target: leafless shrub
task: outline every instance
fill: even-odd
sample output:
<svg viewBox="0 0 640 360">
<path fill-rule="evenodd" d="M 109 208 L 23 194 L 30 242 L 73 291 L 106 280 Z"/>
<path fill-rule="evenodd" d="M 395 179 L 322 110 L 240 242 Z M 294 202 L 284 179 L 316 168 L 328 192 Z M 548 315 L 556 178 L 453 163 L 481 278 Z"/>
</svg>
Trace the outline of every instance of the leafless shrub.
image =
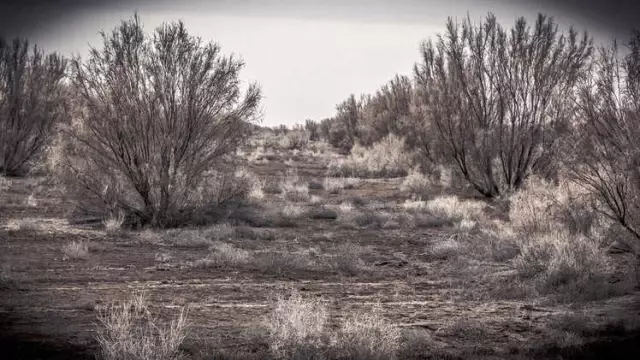
<svg viewBox="0 0 640 360">
<path fill-rule="evenodd" d="M 72 241 L 62 246 L 63 258 L 64 260 L 71 259 L 86 259 L 89 254 L 89 248 L 88 244 L 83 241 Z"/>
<path fill-rule="evenodd" d="M 34 165 L 53 136 L 55 126 L 66 119 L 68 114 L 66 106 L 65 94 L 68 90 L 63 83 L 67 61 L 57 54 L 46 55 L 36 46 L 30 51 L 29 43 L 22 39 L 16 39 L 9 43 L 0 38 L 0 173 L 11 175 L 23 175 Z"/>
<path fill-rule="evenodd" d="M 42 227 L 38 219 L 32 218 L 22 218 L 20 219 L 12 219 L 7 222 L 7 227 L 9 230 L 20 231 L 36 231 L 41 229 Z"/>
<path fill-rule="evenodd" d="M 637 245 L 640 238 L 640 145 L 637 140 L 640 136 L 640 32 L 636 31 L 629 44 L 629 54 L 622 60 L 615 45 L 609 49 L 602 48 L 593 65 L 593 72 L 582 84 L 580 94 L 580 119 L 584 120 L 574 132 L 577 136 L 578 148 L 575 161 L 570 161 L 569 166 L 572 178 L 587 189 L 597 199 L 598 211 L 605 216 L 625 228 L 636 241 L 630 245 Z"/>
<path fill-rule="evenodd" d="M 309 140 L 308 136 L 304 130 L 290 130 L 287 134 L 283 136 L 279 142 L 279 148 L 286 150 L 301 150 L 307 147 Z"/>
<path fill-rule="evenodd" d="M 125 21 L 110 34 L 103 33 L 103 49 L 91 49 L 89 60 L 85 62 L 75 59 L 72 63 L 72 79 L 80 94 L 81 102 L 77 123 L 65 131 L 74 149 L 66 153 L 67 186 L 83 208 L 93 212 L 122 211 L 130 221 L 161 227 L 175 226 L 194 217 L 203 206 L 217 205 L 238 196 L 233 172 L 234 164 L 229 161 L 237 146 L 248 134 L 248 123 L 255 117 L 261 95 L 257 85 L 250 85 L 242 99 L 238 77 L 244 63 L 233 57 L 220 56 L 220 46 L 212 43 L 204 44 L 200 40 L 188 34 L 182 22 L 167 24 L 158 27 L 152 36 L 145 34 L 137 16 L 131 20 Z"/>
<path fill-rule="evenodd" d="M 477 191 L 489 198 L 520 188 L 531 172 L 545 174 L 552 170 L 559 144 L 559 135 L 574 115 L 573 96 L 576 82 L 583 73 L 592 51 L 592 43 L 586 34 L 580 39 L 572 28 L 567 36 L 558 33 L 558 28 L 552 19 L 540 14 L 534 26 L 528 27 L 525 18 L 519 18 L 511 30 L 502 29 L 494 15 L 489 14 L 484 23 L 475 26 L 469 17 L 459 26 L 450 18 L 445 36 L 439 37 L 436 43 L 426 42 L 422 47 L 422 62 L 415 67 L 416 87 L 421 105 L 426 108 L 424 121 L 431 121 L 444 146 L 448 158 L 457 165 L 464 176 Z"/>
<path fill-rule="evenodd" d="M 338 193 L 344 189 L 351 189 L 358 186 L 362 182 L 359 178 L 349 177 L 340 177 L 338 178 L 326 177 L 323 182 L 323 186 L 325 190 L 329 193 L 334 194 Z"/>
<path fill-rule="evenodd" d="M 100 323 L 98 330 L 97 338 L 100 348 L 100 356 L 106 360 L 119 360 L 123 359 L 140 360 L 175 360 L 183 358 L 179 348 L 186 337 L 187 325 L 186 312 L 183 308 L 177 318 L 166 324 L 160 323 L 158 319 L 150 313 L 145 294 L 141 293 L 136 293 L 129 299 L 119 304 L 113 303 L 100 312 L 98 319 Z"/>
</svg>

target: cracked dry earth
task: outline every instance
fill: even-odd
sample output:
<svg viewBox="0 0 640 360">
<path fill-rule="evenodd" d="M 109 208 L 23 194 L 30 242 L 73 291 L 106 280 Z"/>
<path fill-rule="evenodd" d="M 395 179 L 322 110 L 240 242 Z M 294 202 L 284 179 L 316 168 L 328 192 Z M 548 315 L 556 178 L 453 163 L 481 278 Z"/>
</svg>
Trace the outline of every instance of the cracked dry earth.
<svg viewBox="0 0 640 360">
<path fill-rule="evenodd" d="M 509 300 L 492 296 L 494 280 L 512 273 L 508 264 L 484 263 L 461 260 L 425 260 L 425 246 L 452 236 L 453 230 L 446 227 L 413 229 L 355 229 L 338 226 L 334 220 L 299 220 L 294 227 L 258 229 L 272 234 L 265 238 L 243 238 L 241 231 L 230 240 L 235 246 L 257 254 L 272 249 L 294 253 L 309 253 L 309 248 L 320 258 L 330 258 L 339 244 L 354 243 L 364 248 L 361 270 L 347 273 L 325 266 L 281 266 L 275 272 L 252 262 L 236 267 L 198 268 L 187 265 L 205 256 L 208 248 L 176 246 L 162 241 L 140 241 L 134 231 L 112 236 L 97 228 L 70 224 L 66 219 L 67 207 L 63 198 L 54 191 L 39 191 L 37 206 L 28 206 L 24 200 L 43 179 L 14 179 L 1 207 L 0 262 L 13 284 L 0 290 L 0 340 L 8 358 L 94 358 L 96 315 L 110 302 L 125 299 L 135 290 L 145 290 L 149 298 L 150 310 L 162 318 L 171 319 L 186 305 L 191 326 L 184 350 L 196 358 L 206 351 L 243 357 L 263 358 L 268 352 L 268 345 L 260 335 L 261 323 L 273 306 L 275 296 L 285 296 L 296 288 L 304 297 L 320 297 L 329 304 L 333 323 L 353 310 L 380 305 L 386 318 L 402 328 L 412 350 L 400 357 L 430 358 L 587 358 L 587 350 L 559 348 L 545 345 L 558 343 L 558 337 L 579 336 L 552 326 L 556 319 L 577 314 L 588 314 L 592 322 L 606 327 L 619 321 L 639 317 L 638 294 L 631 294 L 609 300 L 578 305 L 558 304 L 532 299 Z M 618 349 L 624 352 L 637 351 L 637 336 L 599 333 L 584 341 L 590 354 L 607 354 L 610 359 Z M 324 194 L 328 202 L 338 203 L 347 196 L 374 196 L 383 200 L 397 199 L 397 181 L 367 181 L 355 189 L 332 195 Z M 60 247 L 74 239 L 90 243 L 90 255 L 85 259 L 65 259 Z M 319 169 L 301 168 L 303 175 L 323 179 Z M 11 227 L 12 220 L 30 218 L 29 226 Z M 253 171 L 274 176 L 275 169 L 264 166 Z"/>
</svg>

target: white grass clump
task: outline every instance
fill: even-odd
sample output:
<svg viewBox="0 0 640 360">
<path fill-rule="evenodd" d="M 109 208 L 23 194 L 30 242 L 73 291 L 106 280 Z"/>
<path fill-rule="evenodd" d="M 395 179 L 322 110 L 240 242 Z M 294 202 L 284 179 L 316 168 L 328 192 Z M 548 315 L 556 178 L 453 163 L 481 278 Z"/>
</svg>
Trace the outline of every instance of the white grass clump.
<svg viewBox="0 0 640 360">
<path fill-rule="evenodd" d="M 309 197 L 309 191 L 308 184 L 304 183 L 298 175 L 296 169 L 291 169 L 287 171 L 287 172 L 285 177 L 281 183 L 280 182 L 281 195 L 286 201 L 301 202 L 308 201 Z"/>
<path fill-rule="evenodd" d="M 107 234 L 115 234 L 119 232 L 120 231 L 125 220 L 124 214 L 120 213 L 118 213 L 118 214 L 110 216 L 102 221 L 103 225 Z"/>
</svg>

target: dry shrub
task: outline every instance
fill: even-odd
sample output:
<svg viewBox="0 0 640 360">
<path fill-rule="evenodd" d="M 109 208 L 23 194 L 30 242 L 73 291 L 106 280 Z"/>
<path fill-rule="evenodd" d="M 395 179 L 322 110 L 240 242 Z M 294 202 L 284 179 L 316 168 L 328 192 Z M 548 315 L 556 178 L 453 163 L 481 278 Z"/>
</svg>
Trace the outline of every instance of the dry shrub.
<svg viewBox="0 0 640 360">
<path fill-rule="evenodd" d="M 352 360 L 385 359 L 395 359 L 400 348 L 401 338 L 400 329 L 386 321 L 382 315 L 381 307 L 377 305 L 370 312 L 358 311 L 352 315 L 345 318 L 338 328 L 333 331 L 328 325 L 329 313 L 327 305 L 322 299 L 304 299 L 298 292 L 293 292 L 289 299 L 278 298 L 274 310 L 264 321 L 268 341 L 275 359 L 348 359 Z"/>
<path fill-rule="evenodd" d="M 10 44 L 0 37 L 0 173 L 10 175 L 24 175 L 33 167 L 43 154 L 44 149 L 50 144 L 56 124 L 66 120 L 68 116 L 67 103 L 65 99 L 68 91 L 64 83 L 66 60 L 54 53 L 46 55 L 36 45 L 31 50 L 28 41 L 23 39 L 14 39 Z"/>
<path fill-rule="evenodd" d="M 332 160 L 328 166 L 328 175 L 333 176 L 371 178 L 391 178 L 395 177 L 406 176 L 410 167 L 410 156 L 408 156 L 405 148 L 403 139 L 392 134 L 375 143 L 371 148 L 366 148 L 356 144 L 351 151 L 351 154 L 345 159 Z"/>
<path fill-rule="evenodd" d="M 365 263 L 361 257 L 364 250 L 361 246 L 351 243 L 345 243 L 337 246 L 331 255 L 329 260 L 331 268 L 335 269 L 341 274 L 351 276 L 357 275 L 367 269 Z"/>
<path fill-rule="evenodd" d="M 542 234 L 531 236 L 520 247 L 520 255 L 514 259 L 514 263 L 519 275 L 526 279 L 533 279 L 537 290 L 543 294 L 555 292 L 569 292 L 575 300 L 579 296 L 588 298 L 592 296 L 599 297 L 609 295 L 608 277 L 611 273 L 608 264 L 608 260 L 605 253 L 599 246 L 597 242 L 583 235 L 573 235 L 566 231 L 558 231 L 554 233 Z"/>
<path fill-rule="evenodd" d="M 0 175 L 0 195 L 2 194 L 10 189 L 11 183 L 7 178 L 2 175 Z"/>
<path fill-rule="evenodd" d="M 403 181 L 400 187 L 401 191 L 407 192 L 416 198 L 421 198 L 427 195 L 430 190 L 432 190 L 434 182 L 430 177 L 422 173 L 419 168 L 415 167 L 409 171 L 407 177 Z"/>
<path fill-rule="evenodd" d="M 303 130 L 291 130 L 281 138 L 278 144 L 281 149 L 288 150 L 301 150 L 307 147 L 309 140 L 307 133 Z"/>
<path fill-rule="evenodd" d="M 65 148 L 64 180 L 69 191 L 84 211 L 100 214 L 119 211 L 124 213 L 128 222 L 159 227 L 174 227 L 185 223 L 206 221 L 206 217 L 201 217 L 204 208 L 214 208 L 245 194 L 246 190 L 233 175 L 236 165 L 233 159 L 236 149 L 250 133 L 250 124 L 256 117 L 261 94 L 257 85 L 249 85 L 243 95 L 240 89 L 239 73 L 245 64 L 235 58 L 220 55 L 220 46 L 189 35 L 182 22 L 161 25 L 151 34 L 145 34 L 137 16 L 121 23 L 112 33 L 103 33 L 103 49 L 91 49 L 88 60 L 75 59 L 72 63 L 72 80 L 79 93 L 79 102 L 74 124 L 64 131 L 70 146 Z M 176 81 L 166 81 L 168 76 Z"/>
<path fill-rule="evenodd" d="M 220 242 L 215 242 L 208 248 L 211 252 L 206 258 L 195 261 L 191 266 L 198 268 L 233 268 L 247 264 L 253 260 L 250 252 L 246 250 L 237 248 L 231 244 Z"/>
<path fill-rule="evenodd" d="M 342 189 L 351 189 L 356 187 L 362 182 L 360 179 L 351 177 L 346 178 L 342 177 L 336 178 L 326 177 L 323 182 L 323 186 L 326 191 L 331 194 L 335 194 L 339 193 Z"/>
<path fill-rule="evenodd" d="M 71 259 L 86 259 L 89 255 L 89 247 L 87 243 L 83 241 L 72 241 L 62 246 L 63 258 L 64 260 Z"/>
<path fill-rule="evenodd" d="M 381 307 L 379 304 L 369 311 L 358 311 L 348 317 L 344 320 L 340 329 L 334 337 L 333 347 L 332 351 L 337 354 L 336 358 L 352 359 L 357 360 L 388 360 L 395 359 L 400 348 L 401 340 L 401 332 L 399 328 L 386 321 L 382 315 Z"/>
<path fill-rule="evenodd" d="M 595 231 L 600 231 L 599 227 L 604 226 L 603 221 L 591 205 L 589 196 L 583 190 L 568 182 L 563 182 L 558 186 L 549 183 L 537 178 L 532 178 L 527 183 L 525 188 L 510 197 L 509 216 L 513 227 L 522 233 L 529 234 L 538 232 L 543 233 L 565 228 L 574 233 L 590 235 Z"/>
<path fill-rule="evenodd" d="M 39 231 L 42 227 L 39 220 L 34 218 L 21 218 L 19 219 L 12 219 L 8 221 L 6 226 L 8 230 L 19 231 Z"/>
<path fill-rule="evenodd" d="M 287 300 L 281 297 L 277 299 L 275 308 L 271 314 L 266 318 L 264 322 L 270 347 L 273 354 L 277 359 L 321 359 L 326 345 L 325 332 L 329 314 L 327 306 L 322 299 L 304 299 L 298 292 L 293 292 Z"/>
<path fill-rule="evenodd" d="M 281 183 L 280 182 L 281 195 L 284 199 L 288 201 L 299 202 L 303 202 L 309 200 L 309 191 L 308 184 L 304 183 L 300 177 L 295 169 L 289 169 L 287 172 L 285 177 Z"/>
<path fill-rule="evenodd" d="M 127 300 L 119 304 L 113 303 L 99 313 L 98 319 L 100 323 L 97 333 L 97 340 L 99 344 L 101 357 L 106 360 L 172 360 L 184 358 L 179 349 L 186 337 L 187 326 L 186 311 L 182 309 L 178 317 L 168 323 L 162 324 L 149 310 L 145 293 L 137 293 Z"/>
</svg>

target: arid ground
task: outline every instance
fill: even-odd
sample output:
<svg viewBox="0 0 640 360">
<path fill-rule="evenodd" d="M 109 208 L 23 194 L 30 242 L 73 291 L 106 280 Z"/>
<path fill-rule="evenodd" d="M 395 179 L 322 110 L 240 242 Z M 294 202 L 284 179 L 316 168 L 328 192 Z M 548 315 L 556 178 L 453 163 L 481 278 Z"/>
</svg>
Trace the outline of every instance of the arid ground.
<svg viewBox="0 0 640 360">
<path fill-rule="evenodd" d="M 266 319 L 278 300 L 295 292 L 306 299 L 319 299 L 329 306 L 329 328 L 335 328 L 346 315 L 379 307 L 386 322 L 401 329 L 402 338 L 397 358 L 501 359 L 506 358 L 636 358 L 639 348 L 640 293 L 627 284 L 627 273 L 609 276 L 607 295 L 574 300 L 564 293 L 537 291 L 517 275 L 509 248 L 495 249 L 492 256 L 478 256 L 488 233 L 477 229 L 488 223 L 509 222 L 508 212 L 500 201 L 484 202 L 458 191 L 457 197 L 476 204 L 480 214 L 464 223 L 454 217 L 421 207 L 402 186 L 406 178 L 377 179 L 327 178 L 327 164 L 343 157 L 331 149 L 293 150 L 265 147 L 255 140 L 239 153 L 251 178 L 259 180 L 252 202 L 231 206 L 209 215 L 219 220 L 213 225 L 160 231 L 110 228 L 102 222 L 74 217 L 73 208 L 57 184 L 45 176 L 7 179 L 0 203 L 0 263 L 3 269 L 0 296 L 0 340 L 4 359 L 46 358 L 50 359 L 95 358 L 98 351 L 96 332 L 101 325 L 97 318 L 113 304 L 141 291 L 147 295 L 149 310 L 160 322 L 175 318 L 183 308 L 187 310 L 187 336 L 180 349 L 189 358 L 266 358 L 271 356 L 269 338 L 265 334 Z M 423 200 L 449 195 L 449 190 L 435 184 Z M 608 254 L 613 264 L 626 264 L 626 254 Z"/>
</svg>

